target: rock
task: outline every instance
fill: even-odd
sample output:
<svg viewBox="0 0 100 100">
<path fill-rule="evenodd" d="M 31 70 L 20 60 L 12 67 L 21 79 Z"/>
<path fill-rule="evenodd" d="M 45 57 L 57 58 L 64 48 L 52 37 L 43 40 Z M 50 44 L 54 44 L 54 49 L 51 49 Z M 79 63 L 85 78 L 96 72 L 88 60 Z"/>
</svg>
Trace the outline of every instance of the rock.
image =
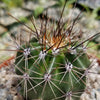
<svg viewBox="0 0 100 100">
<path fill-rule="evenodd" d="M 16 22 L 17 21 L 9 16 L 3 16 L 0 18 L 0 22 L 3 26 L 7 26 Z"/>
<path fill-rule="evenodd" d="M 9 13 L 13 16 L 18 19 L 23 17 L 24 18 L 29 16 L 30 14 L 31 16 L 31 12 L 29 11 L 27 11 L 21 8 L 15 8 L 9 11 Z M 1 16 L 0 21 L 1 24 L 5 26 L 11 25 L 12 24 L 18 21 L 15 20 L 15 19 L 10 16 L 6 15 L 7 16 Z"/>
<path fill-rule="evenodd" d="M 0 8 L 0 17 L 3 16 L 5 16 L 6 12 L 6 9 L 4 8 Z"/>
<path fill-rule="evenodd" d="M 15 83 L 15 78 L 13 76 L 15 75 L 13 71 L 10 70 L 13 69 L 12 66 L 8 66 L 6 67 L 4 69 L 4 67 L 0 69 L 0 100 L 23 100 L 22 97 L 23 96 L 17 95 L 16 96 L 17 92 L 17 88 L 15 87 L 13 87 L 13 80 Z M 19 99 L 13 99 L 18 96 Z"/>
<path fill-rule="evenodd" d="M 56 1 L 51 0 L 49 1 L 45 0 L 47 1 L 43 0 L 45 1 L 41 0 L 40 1 L 40 2 L 36 1 L 38 2 L 30 1 L 24 2 L 23 7 L 24 8 L 29 10 L 33 10 L 32 11 L 36 9 L 36 8 L 40 6 L 44 8 L 45 9 L 49 7 L 54 5 L 55 3 L 56 5 Z M 41 1 L 42 1 L 43 2 L 41 2 Z M 49 2 L 49 3 L 48 4 L 48 2 Z"/>
<path fill-rule="evenodd" d="M 14 15 L 13 16 L 17 18 L 22 17 L 26 17 L 30 15 L 32 13 L 29 11 L 27 11 L 21 8 L 12 8 L 14 9 L 10 10 L 10 13 Z"/>
<path fill-rule="evenodd" d="M 0 25 L 0 34 L 1 34 L 7 31 L 7 29 Z"/>
<path fill-rule="evenodd" d="M 88 6 L 91 8 L 95 9 L 96 8 L 100 7 L 100 0 L 78 0 L 78 3 L 87 5 Z"/>
<path fill-rule="evenodd" d="M 6 59 L 7 59 L 15 54 L 15 52 L 13 51 L 9 51 L 9 52 L 5 50 L 7 49 L 12 50 L 10 49 L 14 49 L 16 48 L 12 46 L 14 46 L 13 40 L 12 42 L 10 35 L 7 33 L 5 34 L 1 37 L 0 38 L 0 63 L 4 61 Z"/>
<path fill-rule="evenodd" d="M 7 100 L 7 98 L 6 95 L 7 97 L 7 93 L 6 89 L 0 89 L 0 100 Z"/>
<path fill-rule="evenodd" d="M 62 18 L 63 23 L 64 22 L 70 19 L 70 21 L 71 21 L 77 17 L 80 12 L 80 10 L 76 8 L 74 9 L 70 9 L 66 7 L 64 10 Z M 57 7 L 53 7 L 51 8 L 50 8 L 47 10 L 48 16 L 49 17 L 52 19 L 55 19 L 53 20 L 58 21 L 61 15 L 62 9 L 64 8 L 60 7 L 61 8 Z M 79 17 L 80 19 L 82 17 L 82 13 Z M 45 15 L 45 10 L 44 13 Z"/>
<path fill-rule="evenodd" d="M 97 100 L 99 100 L 100 98 L 100 92 L 98 91 L 96 91 L 96 96 Z M 100 85 L 99 84 L 99 86 L 100 86 Z"/>
<path fill-rule="evenodd" d="M 6 4 L 0 1 L 0 9 L 3 8 L 7 8 Z"/>
<path fill-rule="evenodd" d="M 15 95 L 13 98 L 13 100 L 24 100 L 21 95 L 17 94 L 19 95 Z"/>
<path fill-rule="evenodd" d="M 97 60 L 93 59 L 90 60 L 94 63 L 93 64 L 92 68 L 89 69 L 89 73 L 90 72 L 87 76 L 86 90 L 82 95 L 81 98 L 81 100 L 99 100 L 100 98 L 100 90 L 99 92 L 100 88 L 100 75 L 98 73 L 97 69 L 100 68 L 100 66 L 98 63 L 97 65 Z"/>
<path fill-rule="evenodd" d="M 13 100 L 13 99 L 12 95 L 8 95 L 7 98 L 7 100 Z"/>
<path fill-rule="evenodd" d="M 61 9 L 59 8 L 50 8 L 47 10 L 48 16 L 48 17 L 53 19 L 57 21 L 58 20 L 59 20 L 61 12 Z M 44 13 L 45 15 L 45 12 Z"/>
<path fill-rule="evenodd" d="M 56 1 L 52 0 L 46 0 L 46 2 L 42 3 L 41 6 L 46 9 L 47 8 L 56 4 Z M 41 0 L 41 1 L 42 1 L 43 0 Z"/>
<path fill-rule="evenodd" d="M 36 3 L 32 1 L 27 1 L 29 2 L 25 2 L 23 5 L 23 8 L 30 10 L 35 10 L 39 5 Z"/>
</svg>

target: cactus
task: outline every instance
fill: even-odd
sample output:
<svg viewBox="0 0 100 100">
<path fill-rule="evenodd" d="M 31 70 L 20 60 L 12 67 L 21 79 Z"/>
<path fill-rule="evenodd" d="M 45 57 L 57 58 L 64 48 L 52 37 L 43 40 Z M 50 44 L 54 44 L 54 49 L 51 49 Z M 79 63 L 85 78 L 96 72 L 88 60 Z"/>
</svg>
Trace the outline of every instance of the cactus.
<svg viewBox="0 0 100 100">
<path fill-rule="evenodd" d="M 15 64 L 21 69 L 16 68 L 16 73 L 17 75 L 21 75 L 24 81 L 24 83 L 25 84 L 21 84 L 24 90 L 21 91 L 23 95 L 25 91 L 27 89 L 26 94 L 28 94 L 24 96 L 30 100 L 35 99 L 50 100 L 54 99 L 65 100 L 66 97 L 72 95 L 73 92 L 80 90 L 80 92 L 83 92 L 85 87 L 85 78 L 80 79 L 83 75 L 85 71 L 85 70 L 90 64 L 88 57 L 81 50 L 82 54 L 81 53 L 80 57 L 77 58 L 78 55 L 76 54 L 70 54 L 72 53 L 67 51 L 69 51 L 67 47 L 66 49 L 65 47 L 60 49 L 60 44 L 59 47 L 58 45 L 60 41 L 59 42 L 55 39 L 57 39 L 61 37 L 54 37 L 54 35 L 51 39 L 53 38 L 58 42 L 53 43 L 49 48 L 48 44 L 47 46 L 41 49 L 41 47 L 38 42 L 29 42 L 31 46 L 28 45 L 26 48 L 23 44 L 22 48 L 24 49 L 19 49 L 23 51 L 24 52 L 18 52 L 17 55 L 18 59 L 16 59 Z M 74 97 L 73 98 L 74 100 L 78 100 L 78 98 Z M 76 95 L 78 96 L 82 95 L 80 94 L 82 93 L 78 94 Z M 64 41 L 60 43 L 62 43 L 66 40 L 64 38 Z M 25 89 L 24 86 L 24 85 L 27 87 Z M 52 46 L 55 44 L 56 44 L 56 46 Z M 21 56 L 19 55 L 25 55 L 23 56 L 19 57 Z M 78 53 L 78 49 L 76 52 Z M 44 43 L 43 47 L 45 45 Z M 63 46 L 62 44 L 61 48 Z M 25 83 L 26 81 L 28 82 L 26 83 Z M 57 45 L 58 47 L 57 49 Z M 62 37 L 62 34 L 61 35 Z"/>
<path fill-rule="evenodd" d="M 77 33 L 73 33 L 73 26 L 75 23 L 72 24 L 72 27 L 70 24 L 65 30 L 65 27 L 64 27 L 66 23 L 62 23 L 61 20 L 61 16 L 57 24 L 56 28 L 52 30 L 52 28 L 47 26 L 47 20 L 41 22 L 41 27 L 39 33 L 34 23 L 34 21 L 33 16 L 31 20 L 35 29 L 35 33 L 33 29 L 34 35 L 26 44 L 20 45 L 17 47 L 18 49 L 15 62 L 15 69 L 17 76 L 18 74 L 23 81 L 21 79 L 21 84 L 22 88 L 21 93 L 23 97 L 30 100 L 34 99 L 45 100 L 51 100 L 56 99 L 61 100 L 65 100 L 65 98 L 69 99 L 73 98 L 73 100 L 78 100 L 80 95 L 81 95 L 85 88 L 85 83 L 86 79 L 87 78 L 83 77 L 86 69 L 90 66 L 90 62 L 89 59 L 85 53 L 83 49 L 82 45 L 84 41 L 81 43 L 77 43 L 79 33 L 77 37 L 72 36 Z M 63 13 L 65 6 L 65 4 L 62 12 Z"/>
<path fill-rule="evenodd" d="M 41 29 L 39 34 L 36 28 L 36 36 L 31 39 L 30 40 L 28 43 L 18 46 L 18 51 L 16 56 L 15 65 L 15 69 L 16 73 L 19 77 L 19 79 L 23 79 L 24 80 L 20 80 L 22 89 L 21 88 L 21 93 L 25 99 L 26 98 L 28 100 L 32 100 L 36 99 L 43 100 L 66 100 L 64 99 L 71 100 L 79 100 L 80 95 L 84 92 L 86 83 L 86 75 L 88 72 L 88 68 L 91 67 L 91 64 L 87 55 L 85 52 L 86 47 L 81 45 L 83 44 L 90 39 L 94 37 L 94 36 L 93 36 L 86 40 L 79 43 L 75 43 L 77 39 L 75 37 L 74 42 L 70 39 L 73 35 L 71 37 L 71 32 L 70 28 L 73 26 L 71 26 L 64 31 L 63 27 L 60 31 L 59 27 L 56 31 L 55 29 L 52 33 L 52 29 L 46 29 L 46 25 L 41 24 Z M 99 33 L 95 35 L 95 36 L 98 35 Z M 74 43 L 74 47 L 73 45 Z"/>
<path fill-rule="evenodd" d="M 17 85 L 21 84 L 21 90 L 20 92 L 26 100 L 75 100 L 79 100 L 80 95 L 84 92 L 86 83 L 86 75 L 88 72 L 88 68 L 92 67 L 91 66 L 91 63 L 85 51 L 86 49 L 85 43 L 100 34 L 99 32 L 95 35 L 81 42 L 79 42 L 80 37 L 80 33 L 76 34 L 73 29 L 74 26 L 80 14 L 74 19 L 73 23 L 69 24 L 65 27 L 67 22 L 62 22 L 62 15 L 65 8 L 66 2 L 65 2 L 60 19 L 58 21 L 56 28 L 52 24 L 48 28 L 48 20 L 44 21 L 41 22 L 41 27 L 39 32 L 37 29 L 33 18 L 33 16 L 31 20 L 35 30 L 32 29 L 26 25 L 24 25 L 34 33 L 30 35 L 30 39 L 24 45 L 24 43 L 20 45 L 16 41 L 17 47 L 16 45 L 17 51 L 16 49 L 17 52 L 14 64 L 15 66 L 16 77 L 19 79 L 19 84 Z"/>
</svg>

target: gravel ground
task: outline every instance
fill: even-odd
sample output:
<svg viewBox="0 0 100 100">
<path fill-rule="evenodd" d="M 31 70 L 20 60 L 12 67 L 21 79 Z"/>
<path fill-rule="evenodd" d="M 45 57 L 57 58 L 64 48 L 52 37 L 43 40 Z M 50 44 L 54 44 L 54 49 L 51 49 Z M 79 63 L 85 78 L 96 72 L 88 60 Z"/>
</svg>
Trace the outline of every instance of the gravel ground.
<svg viewBox="0 0 100 100">
<path fill-rule="evenodd" d="M 82 94 L 81 99 L 82 100 L 100 100 L 100 66 L 97 61 L 96 59 L 91 59 L 92 63 L 93 61 L 93 66 L 89 71 L 88 75 L 87 76 L 86 89 L 86 91 Z"/>
<path fill-rule="evenodd" d="M 17 80 L 12 77 L 10 77 L 16 75 L 14 71 L 13 61 L 12 61 L 10 66 L 6 66 L 6 67 L 0 69 L 0 100 L 23 100 L 22 96 L 19 93 L 20 88 L 21 87 L 17 88 L 16 87 Z M 95 58 L 91 58 L 91 60 L 93 63 L 93 65 L 91 69 L 89 69 L 89 72 L 87 76 L 86 89 L 86 91 L 82 94 L 81 99 L 82 100 L 100 100 L 100 66 Z M 85 16 L 82 15 L 81 20 L 80 18 L 80 23 L 77 24 L 77 27 L 81 27 L 83 34 L 84 32 L 83 37 L 89 37 L 86 35 L 92 35 L 99 31 L 100 31 L 99 24 L 100 26 L 100 22 L 94 19 L 91 22 L 91 17 L 87 17 L 87 15 Z M 9 48 L 9 41 L 10 43 L 12 42 L 8 39 L 10 38 L 7 32 L 1 39 L 0 37 L 0 49 L 7 49 L 12 47 L 10 46 Z M 54 18 L 52 19 L 58 19 L 60 14 L 58 7 L 57 9 L 50 8 L 49 11 L 49 16 L 52 17 Z M 63 16 L 63 20 L 67 20 L 70 16 L 74 17 L 71 19 L 74 19 L 77 14 L 79 14 L 80 11 L 78 9 L 74 9 L 74 13 L 73 14 L 73 9 L 71 9 L 69 14 L 66 19 L 66 16 Z M 0 50 L 0 63 L 6 58 L 6 59 L 11 56 L 15 54 L 14 52 L 13 52 L 9 54 L 8 53 L 3 51 L 2 53 Z M 13 29 L 9 31 L 13 33 L 15 32 L 15 33 L 19 32 L 19 29 L 23 26 L 20 26 L 12 28 Z M 8 56 L 6 57 L 4 57 L 5 53 Z M 100 42 L 100 39 L 96 40 L 99 42 Z M 66 12 L 64 12 L 64 15 L 66 15 Z M 38 22 L 40 21 L 35 21 L 39 24 Z M 28 7 L 30 8 L 28 5 L 27 9 Z M 31 3 L 28 4 L 30 5 Z M 24 6 L 25 8 L 25 3 Z M 87 33 L 92 33 L 90 34 Z M 67 11 L 66 9 L 65 11 Z M 95 31 L 94 29 L 95 27 Z"/>
</svg>

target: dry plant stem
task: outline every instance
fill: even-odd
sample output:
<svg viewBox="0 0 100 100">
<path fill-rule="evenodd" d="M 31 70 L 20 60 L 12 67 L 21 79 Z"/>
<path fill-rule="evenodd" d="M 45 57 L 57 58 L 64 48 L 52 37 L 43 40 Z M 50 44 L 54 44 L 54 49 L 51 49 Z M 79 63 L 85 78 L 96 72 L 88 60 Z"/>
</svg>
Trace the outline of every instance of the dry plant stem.
<svg viewBox="0 0 100 100">
<path fill-rule="evenodd" d="M 10 65 L 11 61 L 15 59 L 15 56 L 13 56 L 11 57 L 2 63 L 0 65 L 0 69 L 3 67 L 5 67 L 9 65 Z"/>
</svg>

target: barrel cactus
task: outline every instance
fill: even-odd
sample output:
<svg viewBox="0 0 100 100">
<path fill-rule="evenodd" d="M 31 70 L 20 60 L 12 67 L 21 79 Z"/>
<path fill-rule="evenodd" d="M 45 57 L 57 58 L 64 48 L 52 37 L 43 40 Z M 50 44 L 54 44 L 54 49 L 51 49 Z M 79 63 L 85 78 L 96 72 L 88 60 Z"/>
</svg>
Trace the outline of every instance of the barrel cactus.
<svg viewBox="0 0 100 100">
<path fill-rule="evenodd" d="M 48 24 L 48 20 L 43 21 L 42 20 L 40 29 L 38 30 L 34 22 L 33 16 L 31 20 L 34 27 L 34 30 L 27 26 L 31 31 L 33 34 L 30 35 L 30 39 L 26 43 L 21 45 L 16 42 L 17 46 L 17 52 L 14 65 L 15 65 L 15 70 L 17 77 L 19 80 L 19 84 L 21 85 L 21 89 L 20 92 L 26 100 L 74 100 L 78 100 L 80 99 L 80 95 L 84 92 L 86 83 L 86 73 L 91 65 L 89 58 L 86 53 L 85 50 L 87 45 L 85 43 L 89 40 L 93 38 L 94 36 L 93 36 L 88 39 L 81 41 L 80 34 L 80 32 L 76 33 L 73 29 L 77 19 L 78 19 L 79 15 L 76 18 L 72 23 L 68 24 L 66 23 L 68 22 L 62 22 L 62 16 L 65 6 L 65 4 L 61 15 L 61 16 L 57 23 L 49 25 Z M 96 37 L 99 33 L 95 35 Z"/>
<path fill-rule="evenodd" d="M 84 90 L 85 86 L 85 77 L 83 77 L 85 71 L 90 64 L 90 62 L 87 56 L 83 51 L 84 50 L 78 50 L 78 47 L 76 51 L 70 50 L 71 49 L 68 43 L 70 43 L 69 42 L 67 38 L 69 37 L 64 34 L 65 33 L 61 33 L 61 35 L 57 34 L 59 36 L 54 36 L 54 33 L 49 32 L 46 33 L 46 38 L 48 38 L 49 39 L 45 39 L 45 37 L 39 39 L 44 39 L 39 41 L 34 38 L 29 43 L 26 47 L 23 44 L 20 48 L 20 50 L 17 54 L 15 62 L 15 66 L 16 74 L 20 76 L 24 80 L 19 81 L 23 83 L 21 84 L 22 88 L 21 93 L 24 94 L 25 98 L 29 99 L 30 100 L 34 99 L 45 100 L 53 100 L 51 99 L 65 100 L 66 96 L 70 100 L 69 98 L 73 98 L 73 100 L 78 100 L 78 98 Z M 68 44 L 68 46 L 64 46 L 67 44 Z M 45 42 L 46 43 L 41 43 L 41 42 Z M 63 38 L 63 34 L 65 35 Z M 44 35 L 42 32 L 43 36 L 44 36 L 45 32 Z M 40 43 L 38 42 L 41 41 Z M 75 95 L 74 93 L 75 91 Z"/>
</svg>

